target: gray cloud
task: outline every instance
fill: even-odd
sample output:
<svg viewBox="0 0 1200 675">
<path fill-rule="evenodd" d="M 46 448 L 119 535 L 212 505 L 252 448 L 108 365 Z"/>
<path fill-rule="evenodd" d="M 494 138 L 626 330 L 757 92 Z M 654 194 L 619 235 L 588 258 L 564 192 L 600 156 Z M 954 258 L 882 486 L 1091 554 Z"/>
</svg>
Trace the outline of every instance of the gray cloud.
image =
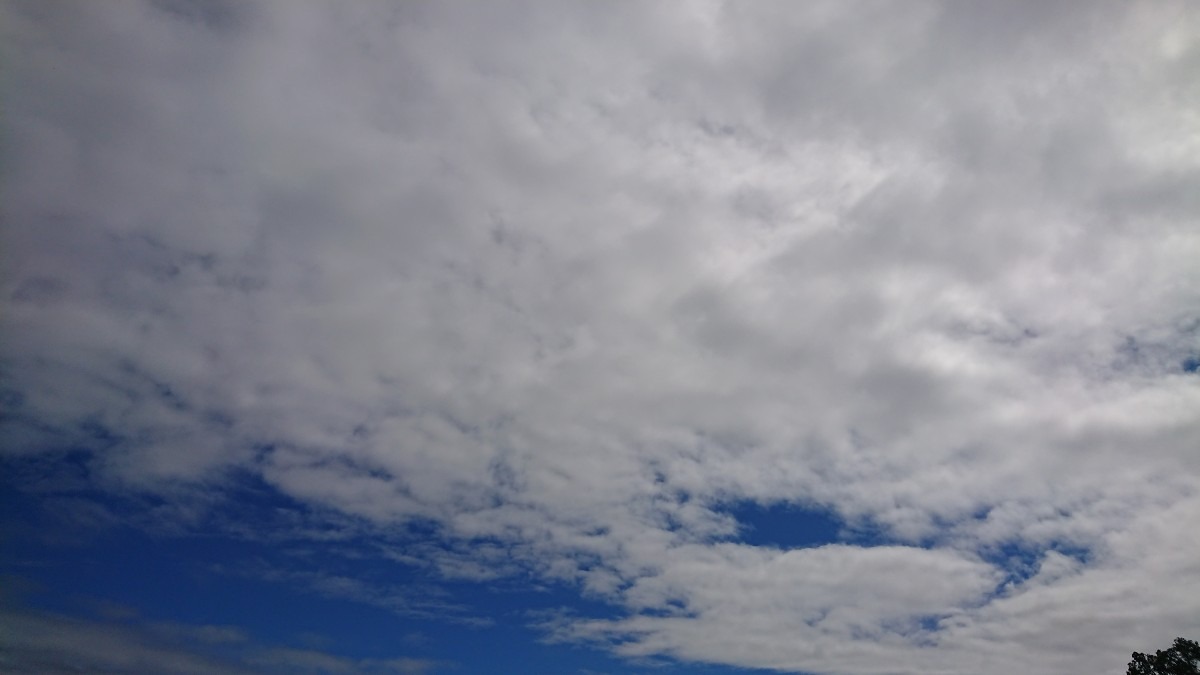
<svg viewBox="0 0 1200 675">
<path fill-rule="evenodd" d="M 608 645 L 618 652 L 820 672 L 1055 672 L 1109 669 L 1135 647 L 1198 629 L 1197 544 L 1176 530 L 1200 517 L 1200 380 L 1182 365 L 1195 356 L 1200 303 L 1195 65 L 1200 15 L 1183 3 L 721 4 L 640 5 L 379 3 L 12 3 L 2 11 L 9 66 L 3 211 L 4 453 L 14 461 L 42 462 L 69 448 L 91 448 L 83 481 L 119 495 L 159 494 L 183 513 L 202 513 L 244 471 L 303 503 L 383 528 L 418 518 L 435 524 L 441 541 L 415 557 L 457 579 L 532 570 L 628 609 L 627 620 L 568 620 L 554 635 Z M 729 541 L 737 527 L 719 505 L 736 500 L 811 503 L 878 532 L 889 545 L 772 552 Z M 991 554 L 1012 545 L 1028 552 L 1028 579 Z"/>
<path fill-rule="evenodd" d="M 191 625 L 166 623 L 104 621 L 72 618 L 47 613 L 25 612 L 5 608 L 0 611 L 0 620 L 6 629 L 0 633 L 0 664 L 10 673 L 121 673 L 150 671 L 175 674 L 234 675 L 254 673 L 345 673 L 349 675 L 383 674 L 414 675 L 431 672 L 442 664 L 427 660 L 408 658 L 355 660 L 320 651 L 269 646 L 253 642 L 239 629 L 228 626 Z"/>
</svg>

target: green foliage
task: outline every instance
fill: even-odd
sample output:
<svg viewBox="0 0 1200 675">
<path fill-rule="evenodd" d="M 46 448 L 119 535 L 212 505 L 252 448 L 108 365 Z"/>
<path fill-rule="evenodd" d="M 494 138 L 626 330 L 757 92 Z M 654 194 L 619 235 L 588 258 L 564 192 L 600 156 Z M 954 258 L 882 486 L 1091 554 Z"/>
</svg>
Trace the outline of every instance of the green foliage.
<svg viewBox="0 0 1200 675">
<path fill-rule="evenodd" d="M 1135 652 L 1128 666 L 1127 675 L 1200 675 L 1200 646 L 1197 642 L 1177 637 L 1172 647 L 1166 650 L 1159 650 L 1153 656 Z"/>
</svg>

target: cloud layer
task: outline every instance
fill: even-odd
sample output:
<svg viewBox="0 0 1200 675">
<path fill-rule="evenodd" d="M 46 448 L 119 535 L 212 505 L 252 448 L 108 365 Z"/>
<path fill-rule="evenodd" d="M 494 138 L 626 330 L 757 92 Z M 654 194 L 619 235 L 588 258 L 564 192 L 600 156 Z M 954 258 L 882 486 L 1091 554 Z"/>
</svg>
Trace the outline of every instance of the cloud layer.
<svg viewBox="0 0 1200 675">
<path fill-rule="evenodd" d="M 156 495 L 182 527 L 219 507 L 246 475 L 319 512 L 389 534 L 419 522 L 425 535 L 383 552 L 463 580 L 520 574 L 567 583 L 624 611 L 616 620 L 567 615 L 544 626 L 553 639 L 588 641 L 622 654 L 826 673 L 1047 673 L 1112 671 L 1131 650 L 1200 631 L 1200 539 L 1183 535 L 1200 520 L 1200 166 L 1200 13 L 1185 3 L 674 3 L 670 4 L 169 2 L 11 2 L 3 8 L 8 80 L 3 217 L 3 451 L 10 461 L 49 467 L 65 452 L 84 453 L 86 486 L 118 495 Z M 732 502 L 791 503 L 826 511 L 872 539 L 789 551 L 741 543 Z"/>
</svg>

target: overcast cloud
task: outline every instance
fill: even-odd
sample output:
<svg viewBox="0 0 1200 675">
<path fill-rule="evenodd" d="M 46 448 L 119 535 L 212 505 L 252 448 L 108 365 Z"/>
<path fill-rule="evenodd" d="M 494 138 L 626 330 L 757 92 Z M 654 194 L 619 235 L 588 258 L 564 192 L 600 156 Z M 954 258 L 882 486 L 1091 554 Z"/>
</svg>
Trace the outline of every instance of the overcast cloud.
<svg viewBox="0 0 1200 675">
<path fill-rule="evenodd" d="M 1188 2 L 803 2 L 541 3 L 133 2 L 12 2 L 0 9 L 5 54 L 2 307 L 3 454 L 53 484 L 62 453 L 86 451 L 86 473 L 71 480 L 122 499 L 154 496 L 157 510 L 124 516 L 184 532 L 236 507 L 236 482 L 253 475 L 326 519 L 293 526 L 316 546 L 345 527 L 377 537 L 379 553 L 465 581 L 532 575 L 620 609 L 616 618 L 567 612 L 540 625 L 546 636 L 628 655 L 819 673 L 976 673 L 984 675 L 1118 672 L 1131 652 L 1200 633 L 1200 37 L 1200 11 Z M 835 514 L 851 537 L 822 547 L 786 549 L 743 542 L 730 504 L 795 504 Z M 395 534 L 425 522 L 423 539 Z"/>
</svg>

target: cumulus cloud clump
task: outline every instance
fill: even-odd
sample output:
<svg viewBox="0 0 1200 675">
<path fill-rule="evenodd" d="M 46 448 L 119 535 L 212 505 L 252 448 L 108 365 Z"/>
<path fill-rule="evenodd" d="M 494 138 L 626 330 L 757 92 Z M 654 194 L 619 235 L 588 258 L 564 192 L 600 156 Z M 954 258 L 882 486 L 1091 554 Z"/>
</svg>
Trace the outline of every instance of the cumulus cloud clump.
<svg viewBox="0 0 1200 675">
<path fill-rule="evenodd" d="M 419 521 L 425 534 L 394 555 L 463 580 L 522 574 L 564 583 L 622 610 L 616 618 L 566 614 L 543 625 L 551 639 L 586 642 L 627 655 L 826 673 L 1045 673 L 1109 671 L 1136 648 L 1200 629 L 1200 466 L 1200 12 L 1187 3 L 459 3 L 160 1 L 109 3 L 9 2 L 2 9 L 6 67 L 1 350 L 5 461 L 47 474 L 70 452 L 91 491 L 154 496 L 183 530 L 228 503 L 248 476 L 327 517 L 391 532 Z M 804 504 L 872 537 L 790 550 L 743 542 L 729 503 Z"/>
</svg>

